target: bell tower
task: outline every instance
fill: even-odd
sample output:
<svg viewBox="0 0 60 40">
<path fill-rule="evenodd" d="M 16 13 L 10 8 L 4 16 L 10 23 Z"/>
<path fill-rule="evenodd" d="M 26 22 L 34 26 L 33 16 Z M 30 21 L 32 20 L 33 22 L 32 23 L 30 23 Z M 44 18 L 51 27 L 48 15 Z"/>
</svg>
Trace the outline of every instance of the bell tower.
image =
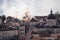
<svg viewBox="0 0 60 40">
<path fill-rule="evenodd" d="M 51 8 L 50 14 L 48 16 L 47 21 L 47 25 L 50 26 L 55 26 L 56 24 L 56 18 L 54 14 L 53 13 L 52 9 Z"/>
</svg>

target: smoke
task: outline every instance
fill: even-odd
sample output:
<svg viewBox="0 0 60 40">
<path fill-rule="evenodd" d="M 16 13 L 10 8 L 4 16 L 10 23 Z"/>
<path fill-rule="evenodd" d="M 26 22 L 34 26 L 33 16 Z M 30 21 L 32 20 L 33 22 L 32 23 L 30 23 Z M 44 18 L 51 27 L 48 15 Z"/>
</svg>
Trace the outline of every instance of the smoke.
<svg viewBox="0 0 60 40">
<path fill-rule="evenodd" d="M 0 4 L 0 11 L 1 9 L 0 13 L 5 14 L 7 16 L 11 16 L 19 18 L 22 18 L 25 14 L 26 11 L 29 11 L 29 14 L 32 16 L 39 15 L 37 16 L 48 15 L 49 13 L 51 8 L 52 8 L 54 12 L 59 11 L 60 9 L 60 5 L 59 7 L 60 1 L 58 0 L 0 0 L 1 1 Z"/>
<path fill-rule="evenodd" d="M 4 0 L 2 5 L 1 8 L 3 10 L 3 14 L 7 16 L 17 17 L 18 18 L 22 18 L 25 14 L 26 11 L 29 11 L 31 12 L 30 8 L 29 10 L 28 10 L 29 6 L 22 0 Z"/>
</svg>

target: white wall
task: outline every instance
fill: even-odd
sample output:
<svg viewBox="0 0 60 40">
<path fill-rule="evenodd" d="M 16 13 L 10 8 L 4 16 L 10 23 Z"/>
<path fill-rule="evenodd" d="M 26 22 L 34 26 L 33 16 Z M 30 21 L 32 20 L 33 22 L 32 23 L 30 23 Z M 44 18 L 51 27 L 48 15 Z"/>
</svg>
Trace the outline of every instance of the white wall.
<svg viewBox="0 0 60 40">
<path fill-rule="evenodd" d="M 47 21 L 47 25 L 51 26 L 55 26 L 56 24 L 56 19 L 48 19 Z"/>
</svg>

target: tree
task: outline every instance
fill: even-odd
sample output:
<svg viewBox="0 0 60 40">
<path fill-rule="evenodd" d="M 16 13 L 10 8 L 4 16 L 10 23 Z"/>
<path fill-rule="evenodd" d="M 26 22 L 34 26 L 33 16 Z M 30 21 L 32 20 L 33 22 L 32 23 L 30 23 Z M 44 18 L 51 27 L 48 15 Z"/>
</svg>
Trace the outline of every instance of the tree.
<svg viewBox="0 0 60 40">
<path fill-rule="evenodd" d="M 60 13 L 58 12 L 56 12 L 55 15 L 58 19 L 60 17 Z"/>
<path fill-rule="evenodd" d="M 3 25 L 5 20 L 6 20 L 6 16 L 4 15 L 2 15 L 2 21 Z"/>
</svg>

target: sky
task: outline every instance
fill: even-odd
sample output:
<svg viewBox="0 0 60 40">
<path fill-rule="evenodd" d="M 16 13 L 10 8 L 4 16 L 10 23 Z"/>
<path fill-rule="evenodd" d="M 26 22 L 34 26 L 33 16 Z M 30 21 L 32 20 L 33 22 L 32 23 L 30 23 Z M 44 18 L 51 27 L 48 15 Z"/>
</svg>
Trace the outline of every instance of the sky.
<svg viewBox="0 0 60 40">
<path fill-rule="evenodd" d="M 13 16 L 14 17 L 21 18 L 26 14 L 24 13 L 28 11 L 30 13 L 27 13 L 31 16 L 44 16 L 50 14 L 50 11 L 52 7 L 53 13 L 54 13 L 58 11 L 59 13 L 60 11 L 60 0 L 0 0 L 0 15 Z"/>
</svg>

